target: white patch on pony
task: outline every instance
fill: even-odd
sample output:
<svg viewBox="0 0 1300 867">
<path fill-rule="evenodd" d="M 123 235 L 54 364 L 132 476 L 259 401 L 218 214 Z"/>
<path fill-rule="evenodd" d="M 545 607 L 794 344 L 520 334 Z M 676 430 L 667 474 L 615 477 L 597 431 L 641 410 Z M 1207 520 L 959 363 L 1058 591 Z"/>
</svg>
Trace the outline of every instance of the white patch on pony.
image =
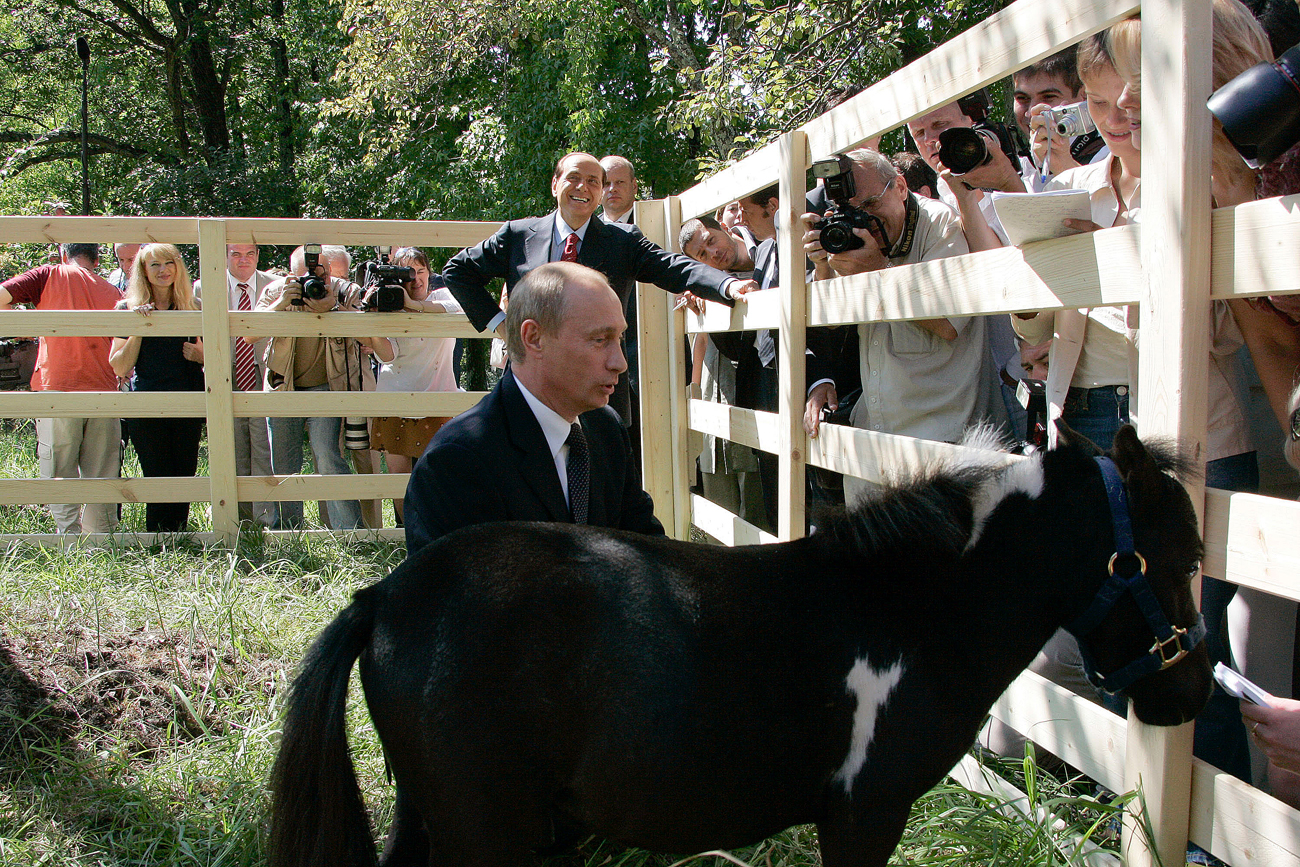
<svg viewBox="0 0 1300 867">
<path fill-rule="evenodd" d="M 1012 495 L 1022 492 L 1034 500 L 1042 494 L 1044 479 L 1041 456 L 1035 455 L 1012 464 L 980 486 L 974 495 L 972 505 L 973 510 L 972 533 L 966 547 L 967 552 L 973 548 L 980 538 L 986 521 L 1000 503 Z"/>
<path fill-rule="evenodd" d="M 1007 443 L 996 426 L 990 423 L 979 423 L 968 428 L 959 444 L 960 448 L 978 450 L 978 454 L 963 454 L 957 462 L 959 466 L 1000 466 L 1006 463 L 1006 453 Z"/>
<path fill-rule="evenodd" d="M 901 660 L 886 670 L 881 671 L 872 667 L 868 659 L 864 657 L 858 659 L 846 678 L 846 690 L 855 695 L 857 701 L 849 751 L 843 764 L 833 778 L 843 784 L 846 795 L 851 793 L 854 780 L 865 764 L 867 753 L 873 737 L 878 715 L 901 678 L 904 669 Z"/>
</svg>

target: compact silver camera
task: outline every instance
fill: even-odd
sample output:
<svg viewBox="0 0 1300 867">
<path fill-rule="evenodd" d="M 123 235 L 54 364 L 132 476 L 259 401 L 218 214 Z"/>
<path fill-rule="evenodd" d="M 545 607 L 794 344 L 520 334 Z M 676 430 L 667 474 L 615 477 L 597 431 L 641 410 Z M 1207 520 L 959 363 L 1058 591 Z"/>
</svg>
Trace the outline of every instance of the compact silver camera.
<svg viewBox="0 0 1300 867">
<path fill-rule="evenodd" d="M 1085 101 L 1049 109 L 1043 113 L 1049 126 L 1060 136 L 1073 138 L 1096 131 L 1096 126 L 1088 111 Z"/>
</svg>

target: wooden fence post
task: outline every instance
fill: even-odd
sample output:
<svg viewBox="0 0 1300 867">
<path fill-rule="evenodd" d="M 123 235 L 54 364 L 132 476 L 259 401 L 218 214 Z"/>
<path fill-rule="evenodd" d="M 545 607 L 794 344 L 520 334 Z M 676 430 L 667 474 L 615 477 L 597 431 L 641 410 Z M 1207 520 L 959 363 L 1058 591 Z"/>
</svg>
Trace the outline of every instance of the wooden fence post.
<svg viewBox="0 0 1300 867">
<path fill-rule="evenodd" d="M 779 199 L 781 217 L 777 240 L 779 254 L 781 306 L 778 351 L 780 431 L 782 447 L 779 454 L 778 483 L 779 490 L 778 535 L 782 541 L 803 537 L 805 528 L 805 465 L 809 442 L 802 421 L 805 403 L 806 333 L 808 299 L 801 224 L 797 218 L 806 211 L 807 134 L 798 130 L 782 135 L 779 141 L 780 159 Z"/>
<path fill-rule="evenodd" d="M 689 539 L 689 485 L 686 474 L 686 433 L 681 314 L 673 311 L 673 296 L 655 287 L 645 292 L 638 283 L 636 301 L 638 310 L 642 470 L 644 487 L 654 500 L 656 514 L 668 533 L 679 539 Z M 668 250 L 674 249 L 675 227 L 680 221 L 678 200 L 672 197 L 663 200 L 640 202 L 636 205 L 637 226 L 649 240 Z"/>
<path fill-rule="evenodd" d="M 1149 0 L 1143 4 L 1142 71 L 1143 88 L 1143 161 L 1141 350 L 1137 413 L 1142 436 L 1165 435 L 1176 437 L 1199 464 L 1205 456 L 1210 299 L 1210 160 L 1211 120 L 1205 105 L 1211 82 L 1211 0 Z M 1128 865 L 1183 864 L 1190 815 L 1192 723 L 1174 728 L 1149 728 L 1129 711 L 1125 780 L 1128 788 L 1140 788 L 1146 821 L 1154 836 L 1149 842 L 1136 826 L 1143 818 L 1133 811 L 1126 822 L 1123 850 Z M 1198 485 L 1187 485 L 1199 514 L 1203 514 L 1204 488 Z"/>
<path fill-rule="evenodd" d="M 206 290 L 203 301 L 203 340 L 204 344 L 211 511 L 213 530 L 224 544 L 234 546 L 238 536 L 238 502 L 234 445 L 231 346 L 226 258 L 226 224 L 220 219 L 199 219 L 200 275 Z"/>
</svg>

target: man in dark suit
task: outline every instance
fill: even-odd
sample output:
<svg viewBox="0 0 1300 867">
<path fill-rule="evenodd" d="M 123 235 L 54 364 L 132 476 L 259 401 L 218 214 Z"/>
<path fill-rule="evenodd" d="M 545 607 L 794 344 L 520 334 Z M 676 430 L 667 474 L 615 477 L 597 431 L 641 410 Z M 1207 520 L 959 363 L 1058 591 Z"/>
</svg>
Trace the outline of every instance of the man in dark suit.
<svg viewBox="0 0 1300 867">
<path fill-rule="evenodd" d="M 626 363 L 619 343 L 626 325 L 619 299 L 600 273 L 580 265 L 565 262 L 543 265 L 521 280 L 511 297 L 506 327 L 511 366 L 493 391 L 475 407 L 443 426 L 412 472 L 405 499 L 408 556 L 455 529 L 477 523 L 512 520 L 575 522 L 661 535 L 664 529 L 654 516 L 652 499 L 642 488 L 626 431 L 607 405 Z M 569 474 L 574 465 L 573 427 L 581 429 L 588 469 L 585 503 L 579 503 Z"/>
<path fill-rule="evenodd" d="M 636 281 L 651 283 L 676 294 L 689 290 L 700 297 L 730 305 L 757 286 L 752 280 L 741 280 L 681 255 L 670 253 L 650 242 L 633 226 L 611 224 L 593 218 L 603 199 L 605 172 L 599 161 L 588 153 L 570 153 L 558 162 L 550 186 L 558 208 L 548 216 L 509 221 L 484 242 L 455 254 L 442 273 L 447 286 L 479 331 L 497 330 L 506 317 L 485 287 L 493 278 L 504 278 L 508 294 L 526 273 L 547 262 L 566 260 L 589 266 L 604 275 L 621 303 L 625 306 Z M 625 375 L 611 404 L 628 420 L 628 391 Z"/>
</svg>

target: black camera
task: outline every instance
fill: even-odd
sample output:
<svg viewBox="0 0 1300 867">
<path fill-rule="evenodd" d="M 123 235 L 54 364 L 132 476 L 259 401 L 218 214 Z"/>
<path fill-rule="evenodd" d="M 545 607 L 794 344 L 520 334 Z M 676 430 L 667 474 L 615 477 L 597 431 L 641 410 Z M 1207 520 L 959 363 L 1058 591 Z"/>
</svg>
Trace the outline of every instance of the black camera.
<svg viewBox="0 0 1300 867">
<path fill-rule="evenodd" d="M 404 286 L 415 279 L 414 269 L 407 267 L 389 264 L 389 246 L 381 246 L 377 248 L 379 260 L 359 263 L 354 272 L 355 282 L 363 288 L 361 309 L 365 311 L 390 312 L 398 312 L 404 310 L 405 300 Z"/>
<path fill-rule="evenodd" d="M 812 167 L 813 176 L 822 180 L 828 196 L 834 204 L 827 210 L 822 220 L 813 227 L 820 230 L 820 244 L 827 253 L 836 254 L 865 247 L 865 241 L 854 233 L 854 229 L 875 229 L 883 240 L 885 233 L 883 223 L 879 218 L 850 204 L 857 193 L 853 177 L 853 161 L 846 156 L 840 155 L 832 158 L 815 162 Z"/>
<path fill-rule="evenodd" d="M 984 121 L 977 121 L 970 127 L 957 127 L 944 130 L 939 135 L 939 159 L 953 174 L 959 176 L 990 162 L 996 148 L 1005 153 L 1013 166 L 1018 166 L 1018 156 L 1014 142 L 1006 125 Z"/>
<path fill-rule="evenodd" d="M 302 297 L 294 302 L 299 305 L 305 304 L 305 300 L 319 301 L 330 295 L 329 278 L 328 274 L 322 275 L 317 273 L 321 268 L 320 264 L 321 244 L 305 244 L 304 249 L 304 255 L 307 271 L 306 275 L 299 280 Z"/>
<path fill-rule="evenodd" d="M 1207 103 L 1210 112 L 1221 122 L 1224 132 L 1249 167 L 1259 169 L 1281 156 L 1300 140 L 1300 44 L 1286 51 L 1274 63 L 1260 63 L 1240 74 L 1211 95 Z"/>
</svg>

